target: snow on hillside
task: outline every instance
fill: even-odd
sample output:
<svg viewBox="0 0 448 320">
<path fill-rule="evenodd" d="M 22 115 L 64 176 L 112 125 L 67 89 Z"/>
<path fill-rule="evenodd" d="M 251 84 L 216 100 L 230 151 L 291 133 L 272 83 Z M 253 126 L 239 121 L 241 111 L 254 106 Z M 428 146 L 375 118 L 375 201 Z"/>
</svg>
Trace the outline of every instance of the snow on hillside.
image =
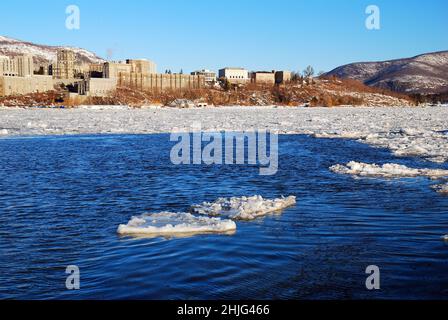
<svg viewBox="0 0 448 320">
<path fill-rule="evenodd" d="M 401 92 L 412 93 L 439 93 L 448 91 L 448 51 L 425 54 L 411 58 L 379 62 L 371 62 L 355 63 L 339 67 L 326 74 L 328 76 L 334 76 L 358 80 L 363 82 L 367 85 L 376 87 L 385 88 Z"/>
<path fill-rule="evenodd" d="M 9 56 L 14 56 L 22 54 L 30 54 L 34 56 L 35 62 L 40 63 L 48 62 L 49 63 L 56 61 L 57 51 L 60 49 L 69 49 L 74 51 L 77 58 L 80 62 L 89 63 L 97 63 L 104 62 L 104 60 L 93 53 L 85 49 L 65 46 L 51 46 L 41 45 L 14 39 L 2 36 L 0 36 L 0 55 Z"/>
<path fill-rule="evenodd" d="M 448 52 L 440 52 L 442 53 L 426 54 L 422 55 L 415 58 L 414 60 L 422 63 L 426 63 L 433 66 L 445 66 L 445 68 L 448 64 Z"/>
</svg>

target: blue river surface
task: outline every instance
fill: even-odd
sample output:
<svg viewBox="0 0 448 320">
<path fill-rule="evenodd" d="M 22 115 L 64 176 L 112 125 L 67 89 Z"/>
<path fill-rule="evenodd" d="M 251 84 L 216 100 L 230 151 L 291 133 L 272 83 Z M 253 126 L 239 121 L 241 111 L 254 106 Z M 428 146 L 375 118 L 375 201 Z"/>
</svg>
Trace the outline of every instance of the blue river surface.
<svg viewBox="0 0 448 320">
<path fill-rule="evenodd" d="M 448 299 L 448 244 L 440 238 L 448 232 L 448 197 L 434 191 L 431 186 L 437 182 L 423 177 L 398 179 L 356 178 L 331 172 L 329 166 L 355 161 L 381 164 L 391 162 L 419 168 L 448 168 L 448 164 L 436 164 L 417 158 L 397 158 L 387 150 L 370 147 L 355 141 L 338 139 L 318 139 L 301 135 L 279 136 L 279 172 L 272 176 L 260 176 L 258 166 L 238 165 L 172 165 L 169 153 L 174 144 L 167 134 L 152 135 L 109 135 L 0 138 L 0 299 Z M 179 238 L 156 237 L 152 238 L 119 237 L 117 227 L 128 222 L 132 216 L 161 211 L 186 212 L 191 205 L 223 197 L 261 195 L 266 198 L 297 195 L 297 205 L 282 212 L 252 221 L 237 222 L 237 232 L 231 235 L 210 234 Z M 366 268 L 371 265 L 379 266 L 381 290 L 366 290 Z M 71 264 L 80 268 L 80 290 L 67 290 L 65 270 Z"/>
</svg>

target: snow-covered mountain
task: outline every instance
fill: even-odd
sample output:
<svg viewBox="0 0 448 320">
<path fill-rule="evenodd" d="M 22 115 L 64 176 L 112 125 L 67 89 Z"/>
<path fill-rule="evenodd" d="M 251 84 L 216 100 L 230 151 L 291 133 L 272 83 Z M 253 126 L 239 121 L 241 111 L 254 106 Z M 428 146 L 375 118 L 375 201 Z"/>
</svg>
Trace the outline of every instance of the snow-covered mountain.
<svg viewBox="0 0 448 320">
<path fill-rule="evenodd" d="M 410 58 L 379 62 L 372 62 L 354 63 L 339 67 L 326 74 L 328 76 L 334 75 L 341 78 L 346 78 L 358 80 L 363 82 L 367 85 L 407 93 L 435 93 L 448 92 L 448 51 L 429 53 Z"/>
<path fill-rule="evenodd" d="M 2 36 L 0 36 L 0 55 L 11 57 L 23 54 L 30 54 L 34 56 L 35 63 L 51 63 L 56 61 L 56 58 L 58 49 L 69 49 L 75 52 L 76 57 L 79 62 L 86 63 L 100 63 L 105 61 L 92 52 L 80 48 L 60 46 L 53 46 L 41 45 L 14 39 Z"/>
</svg>

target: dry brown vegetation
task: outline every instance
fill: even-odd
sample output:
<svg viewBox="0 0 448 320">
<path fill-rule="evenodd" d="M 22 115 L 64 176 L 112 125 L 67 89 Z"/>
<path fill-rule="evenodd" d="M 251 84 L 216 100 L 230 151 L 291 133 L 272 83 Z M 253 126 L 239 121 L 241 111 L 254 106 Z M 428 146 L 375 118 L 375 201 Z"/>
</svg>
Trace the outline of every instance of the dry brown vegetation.
<svg viewBox="0 0 448 320">
<path fill-rule="evenodd" d="M 70 98 L 62 92 L 52 92 L 0 98 L 0 105 L 17 106 L 63 105 L 69 107 L 74 107 L 82 104 L 87 105 L 126 105 L 137 107 L 153 104 L 168 105 L 176 99 L 185 99 L 204 102 L 216 106 L 227 105 L 256 106 L 275 105 L 291 106 L 304 105 L 329 107 L 347 105 L 365 105 L 369 106 L 382 105 L 415 105 L 415 100 L 408 96 L 386 90 L 369 87 L 355 80 L 343 80 L 332 78 L 322 78 L 301 82 L 294 82 L 278 86 L 265 86 L 250 84 L 244 87 L 227 88 L 229 90 L 211 88 L 194 90 L 154 92 L 137 90 L 125 87 L 118 88 L 108 97 L 96 97 L 76 96 Z"/>
<path fill-rule="evenodd" d="M 61 92 L 53 91 L 41 93 L 35 93 L 24 95 L 17 95 L 2 97 L 0 97 L 0 105 L 7 106 L 17 106 L 21 107 L 32 106 L 41 106 L 56 105 L 62 103 L 64 100 L 64 96 Z"/>
<path fill-rule="evenodd" d="M 359 81 L 350 79 L 341 79 L 334 77 L 321 77 L 321 80 L 328 81 L 332 84 L 337 86 L 339 83 L 339 87 L 342 88 L 344 87 L 352 91 L 368 93 L 380 94 L 414 102 L 414 100 L 409 96 L 405 94 L 393 91 L 388 89 L 384 89 L 375 87 L 370 87 Z"/>
</svg>

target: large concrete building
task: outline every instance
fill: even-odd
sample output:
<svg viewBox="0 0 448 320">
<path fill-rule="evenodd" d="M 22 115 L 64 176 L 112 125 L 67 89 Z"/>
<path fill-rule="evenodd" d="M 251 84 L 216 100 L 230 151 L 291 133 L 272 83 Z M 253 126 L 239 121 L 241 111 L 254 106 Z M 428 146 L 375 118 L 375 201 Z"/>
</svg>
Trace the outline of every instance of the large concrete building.
<svg viewBox="0 0 448 320">
<path fill-rule="evenodd" d="M 19 95 L 37 92 L 46 92 L 54 89 L 54 82 L 52 76 L 38 75 L 34 75 L 34 68 L 33 57 L 30 55 L 22 55 L 10 58 L 2 56 L 0 59 L 0 96 Z"/>
<path fill-rule="evenodd" d="M 181 74 L 152 74 L 146 75 L 134 73 L 130 74 L 120 74 L 118 81 L 118 86 L 124 86 L 140 90 L 155 91 L 180 90 L 199 89 L 205 87 L 205 78 L 202 76 L 197 76 Z"/>
<path fill-rule="evenodd" d="M 33 56 L 20 56 L 11 59 L 7 57 L 0 57 L 0 95 L 27 94 L 27 93 L 49 91 L 54 89 L 55 85 L 66 85 L 72 95 L 107 96 L 119 86 L 127 86 L 139 90 L 153 91 L 198 89 L 205 87 L 205 75 L 157 74 L 157 67 L 154 62 L 143 59 L 130 59 L 125 62 L 107 62 L 103 64 L 80 65 L 76 64 L 75 52 L 63 49 L 58 51 L 56 63 L 52 69 L 48 66 L 41 66 L 38 72 L 34 76 Z"/>
<path fill-rule="evenodd" d="M 148 74 L 156 74 L 157 72 L 157 67 L 155 63 L 149 60 L 143 59 L 128 59 L 125 63 L 131 65 L 131 72 L 135 73 Z"/>
<path fill-rule="evenodd" d="M 123 62 L 106 62 L 104 65 L 104 78 L 117 78 L 122 74 L 130 74 L 132 70 L 132 66 Z"/>
<path fill-rule="evenodd" d="M 90 79 L 85 79 L 77 81 L 74 86 L 75 90 L 78 94 L 83 95 L 101 97 L 105 97 L 110 95 L 116 88 L 118 79 L 116 78 L 112 78 L 108 79 L 104 78 L 88 78 Z"/>
<path fill-rule="evenodd" d="M 18 77 L 30 77 L 34 75 L 34 66 L 33 57 L 30 55 L 22 55 L 16 57 Z"/>
<path fill-rule="evenodd" d="M 58 51 L 57 58 L 56 67 L 53 72 L 56 79 L 75 79 L 75 53 L 70 50 L 63 49 Z"/>
<path fill-rule="evenodd" d="M 196 89 L 201 88 L 205 86 L 204 76 L 197 76 L 177 74 L 157 74 L 157 68 L 155 63 L 151 61 L 143 59 L 129 59 L 124 62 L 107 62 L 103 64 L 94 64 L 90 65 L 88 75 L 83 79 L 77 80 L 71 87 L 72 92 L 78 93 L 80 95 L 106 97 L 119 86 L 128 87 L 138 90 L 156 91 Z"/>
<path fill-rule="evenodd" d="M 142 59 L 137 60 L 135 59 L 129 59 L 124 62 L 105 62 L 103 70 L 104 78 L 119 78 L 121 74 L 140 74 L 144 75 L 155 74 L 157 73 L 157 68 L 155 63 L 151 61 Z"/>
<path fill-rule="evenodd" d="M 45 92 L 49 91 L 54 90 L 54 81 L 52 76 L 38 75 L 28 77 L 8 76 L 0 76 L 0 96 L 19 95 L 41 92 Z"/>
<path fill-rule="evenodd" d="M 29 77 L 34 74 L 34 68 L 33 57 L 30 55 L 21 55 L 14 57 L 10 58 L 5 56 L 0 56 L 0 76 L 8 76 Z"/>
<path fill-rule="evenodd" d="M 233 84 L 245 84 L 250 81 L 249 76 L 249 71 L 243 68 L 225 68 L 220 70 L 219 71 L 219 78 L 225 80 L 226 80 Z"/>
<path fill-rule="evenodd" d="M 106 62 L 104 65 L 104 77 L 107 79 L 117 79 L 117 85 L 129 87 L 139 90 L 155 91 L 176 90 L 198 89 L 205 86 L 205 80 L 204 76 L 200 75 L 195 76 L 191 75 L 175 74 L 156 74 L 156 64 L 148 60 L 134 60 L 130 59 L 125 62 Z"/>
<path fill-rule="evenodd" d="M 251 82 L 256 84 L 267 85 L 274 85 L 275 83 L 275 73 L 273 72 L 260 71 L 256 72 L 252 72 L 251 75 Z"/>
<path fill-rule="evenodd" d="M 89 67 L 88 74 L 89 72 L 89 77 L 96 78 L 103 78 L 104 76 L 104 64 L 102 63 L 98 63 L 96 64 L 90 64 Z"/>
</svg>

